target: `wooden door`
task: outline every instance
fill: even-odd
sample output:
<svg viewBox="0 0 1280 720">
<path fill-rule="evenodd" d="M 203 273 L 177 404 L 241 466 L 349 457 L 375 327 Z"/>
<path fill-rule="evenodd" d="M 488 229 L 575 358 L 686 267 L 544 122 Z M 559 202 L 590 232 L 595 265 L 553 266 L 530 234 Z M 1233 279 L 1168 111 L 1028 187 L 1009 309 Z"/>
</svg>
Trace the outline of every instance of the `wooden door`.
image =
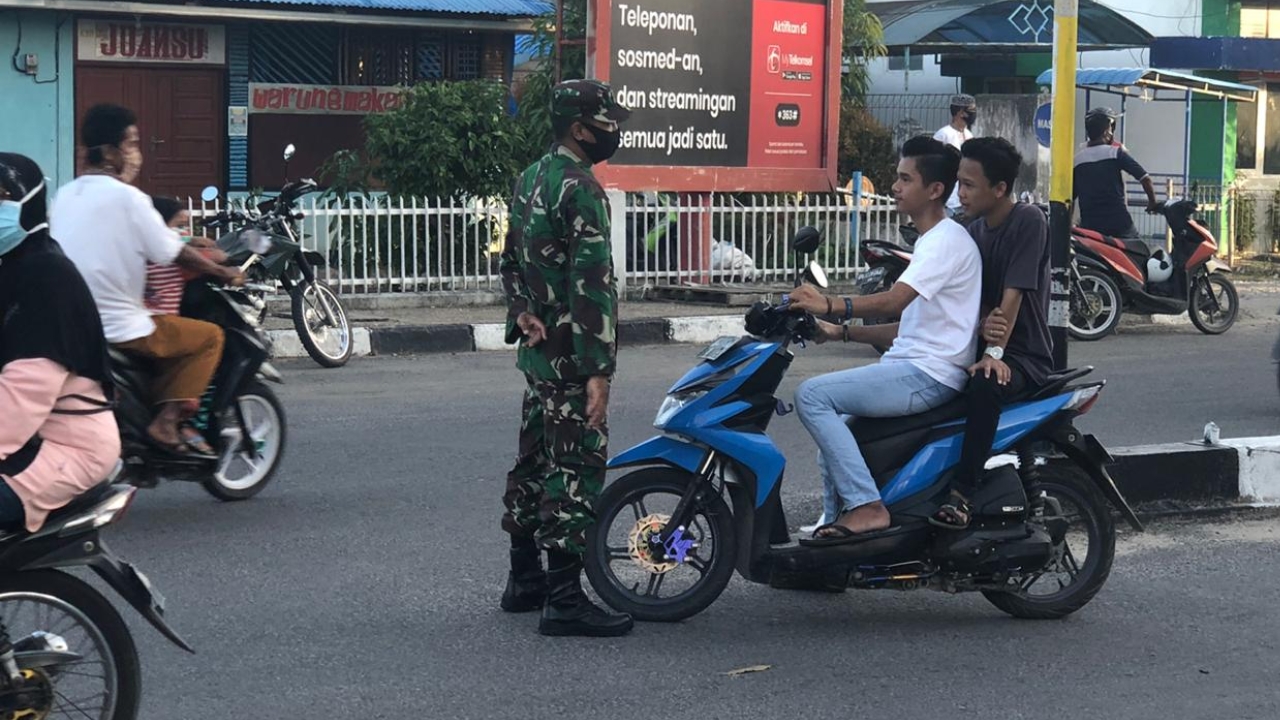
<svg viewBox="0 0 1280 720">
<path fill-rule="evenodd" d="M 221 68 L 157 68 L 133 66 L 82 66 L 77 69 L 77 125 L 89 107 L 101 102 L 113 102 L 130 108 L 137 114 L 144 168 L 135 184 L 146 193 L 198 198 L 205 185 L 223 185 L 225 156 L 225 92 L 224 73 Z"/>
</svg>

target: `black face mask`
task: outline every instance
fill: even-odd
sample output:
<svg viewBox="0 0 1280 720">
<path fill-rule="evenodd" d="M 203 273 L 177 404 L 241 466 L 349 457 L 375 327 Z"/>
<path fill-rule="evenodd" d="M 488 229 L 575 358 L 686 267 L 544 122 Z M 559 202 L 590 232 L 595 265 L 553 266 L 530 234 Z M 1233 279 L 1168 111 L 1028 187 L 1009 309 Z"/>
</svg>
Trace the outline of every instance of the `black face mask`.
<svg viewBox="0 0 1280 720">
<path fill-rule="evenodd" d="M 977 113 L 976 111 L 968 111 L 964 113 L 964 118 L 968 127 L 971 129 L 976 121 Z"/>
<path fill-rule="evenodd" d="M 592 143 L 584 140 L 578 140 L 579 144 L 593 165 L 613 158 L 620 145 L 621 137 L 620 130 L 607 131 L 596 127 L 590 127 L 596 141 Z"/>
</svg>

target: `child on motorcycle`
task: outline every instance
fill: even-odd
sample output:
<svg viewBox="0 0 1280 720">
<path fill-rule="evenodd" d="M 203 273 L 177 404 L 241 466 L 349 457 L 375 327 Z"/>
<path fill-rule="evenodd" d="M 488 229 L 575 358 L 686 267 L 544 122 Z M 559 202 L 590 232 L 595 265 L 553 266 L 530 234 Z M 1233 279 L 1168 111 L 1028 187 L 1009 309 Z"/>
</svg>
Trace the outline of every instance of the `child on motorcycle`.
<svg viewBox="0 0 1280 720">
<path fill-rule="evenodd" d="M 146 286 L 144 300 L 149 310 L 156 315 L 178 315 L 185 284 L 199 275 L 174 263 L 162 264 L 148 262 Z M 182 240 L 192 247 L 197 249 L 211 261 L 218 264 L 225 262 L 227 256 L 210 239 L 185 234 L 191 223 L 190 212 L 175 198 L 160 196 L 152 196 L 152 203 L 168 227 L 178 232 Z"/>
</svg>

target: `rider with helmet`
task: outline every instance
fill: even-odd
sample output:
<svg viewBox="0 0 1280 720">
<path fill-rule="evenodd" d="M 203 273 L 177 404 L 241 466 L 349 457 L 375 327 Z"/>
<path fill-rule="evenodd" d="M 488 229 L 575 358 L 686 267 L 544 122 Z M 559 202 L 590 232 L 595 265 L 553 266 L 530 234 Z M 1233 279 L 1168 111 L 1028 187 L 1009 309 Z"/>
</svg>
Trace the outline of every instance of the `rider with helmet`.
<svg viewBox="0 0 1280 720">
<path fill-rule="evenodd" d="M 1114 137 L 1115 123 L 1120 115 L 1108 107 L 1098 107 L 1087 111 L 1085 125 L 1088 142 L 1075 156 L 1073 190 L 1080 212 L 1080 226 L 1109 236 L 1123 238 L 1138 238 L 1139 234 L 1128 211 L 1127 195 L 1122 171 L 1140 182 L 1148 198 L 1147 212 L 1155 213 L 1158 205 L 1153 181 L 1147 172 Z"/>
</svg>

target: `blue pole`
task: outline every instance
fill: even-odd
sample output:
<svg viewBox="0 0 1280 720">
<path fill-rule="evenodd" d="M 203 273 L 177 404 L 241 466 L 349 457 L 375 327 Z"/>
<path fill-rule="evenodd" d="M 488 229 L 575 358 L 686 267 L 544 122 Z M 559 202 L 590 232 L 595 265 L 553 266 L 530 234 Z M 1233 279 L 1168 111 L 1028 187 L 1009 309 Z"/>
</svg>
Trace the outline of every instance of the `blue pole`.
<svg viewBox="0 0 1280 720">
<path fill-rule="evenodd" d="M 855 254 L 855 260 L 854 265 L 856 268 L 859 260 L 857 255 L 859 244 L 859 238 L 858 229 L 862 195 L 862 175 L 861 171 L 854 171 L 852 177 L 853 204 L 850 213 L 850 243 L 852 250 Z"/>
</svg>

